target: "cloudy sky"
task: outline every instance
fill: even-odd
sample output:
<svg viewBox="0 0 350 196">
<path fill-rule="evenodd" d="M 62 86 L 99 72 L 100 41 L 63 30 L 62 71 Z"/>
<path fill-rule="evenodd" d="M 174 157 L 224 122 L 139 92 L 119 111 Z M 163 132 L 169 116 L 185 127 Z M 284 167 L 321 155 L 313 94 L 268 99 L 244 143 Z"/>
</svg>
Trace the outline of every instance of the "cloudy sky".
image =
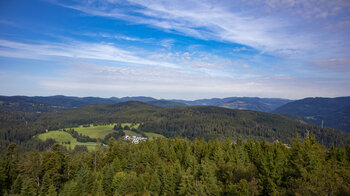
<svg viewBox="0 0 350 196">
<path fill-rule="evenodd" d="M 151 96 L 157 98 L 174 98 L 189 99 L 238 96 L 278 97 L 294 99 L 319 96 L 333 97 L 350 95 L 350 1 L 346 0 L 248 0 L 209 0 L 170 0 L 166 1 L 152 0 L 147 1 L 139 0 L 122 1 L 116 0 L 30 0 L 0 0 L 0 95 L 55 95 L 59 94 L 77 96 L 121 97 L 126 96 Z"/>
</svg>

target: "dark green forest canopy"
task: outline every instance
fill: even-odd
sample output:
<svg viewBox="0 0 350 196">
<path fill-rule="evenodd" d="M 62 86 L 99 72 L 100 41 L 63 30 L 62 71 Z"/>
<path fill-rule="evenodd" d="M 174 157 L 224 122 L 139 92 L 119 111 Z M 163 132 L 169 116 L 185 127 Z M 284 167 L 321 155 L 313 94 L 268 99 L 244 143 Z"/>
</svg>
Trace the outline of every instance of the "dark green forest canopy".
<svg viewBox="0 0 350 196">
<path fill-rule="evenodd" d="M 136 122 L 141 123 L 140 129 L 145 132 L 153 132 L 161 134 L 167 137 L 174 137 L 178 136 L 185 137 L 192 139 L 196 137 L 202 137 L 206 139 L 224 139 L 230 136 L 236 138 L 241 137 L 246 138 L 251 137 L 255 139 L 266 139 L 271 142 L 275 140 L 279 140 L 285 143 L 290 143 L 292 139 L 298 134 L 302 136 L 312 131 L 320 143 L 328 146 L 333 145 L 345 145 L 350 144 L 350 134 L 332 129 L 327 128 L 323 129 L 319 127 L 287 119 L 280 115 L 253 111 L 229 109 L 211 106 L 199 106 L 172 108 L 161 108 L 138 102 L 123 102 L 125 103 L 102 105 L 92 105 L 76 109 L 43 115 L 39 117 L 36 123 L 45 126 L 50 130 L 54 130 L 65 126 L 67 127 L 90 123 Z"/>
<path fill-rule="evenodd" d="M 189 140 L 180 138 L 150 140 L 137 144 L 111 139 L 108 146 L 102 146 L 94 151 L 90 152 L 83 148 L 77 148 L 73 151 L 68 152 L 58 144 L 53 145 L 49 150 L 42 152 L 37 151 L 21 152 L 16 144 L 9 145 L 0 162 L 0 195 L 72 195 L 159 195 L 350 195 L 350 146 L 339 148 L 332 148 L 327 149 L 317 143 L 312 133 L 311 134 L 303 140 L 295 138 L 291 146 L 287 147 L 279 142 L 272 144 L 264 142 L 242 141 L 232 142 L 228 140 L 221 142 L 217 140 L 206 142 L 202 139 Z"/>
<path fill-rule="evenodd" d="M 218 139 L 223 140 L 230 136 L 234 139 L 241 138 L 245 139 L 252 138 L 256 140 L 260 140 L 265 139 L 270 142 L 277 140 L 290 144 L 293 138 L 298 134 L 303 138 L 308 133 L 314 133 L 318 141 L 322 144 L 328 147 L 332 145 L 338 146 L 342 146 L 350 144 L 350 134 L 332 129 L 320 127 L 288 119 L 282 115 L 243 110 L 236 110 L 210 106 L 199 106 L 172 108 L 166 108 L 158 107 L 133 101 L 115 104 L 105 104 L 91 105 L 75 109 L 56 112 L 39 114 L 24 112 L 11 112 L 4 109 L 1 115 L 1 143 L 2 147 L 7 146 L 10 142 L 23 143 L 32 140 L 32 136 L 50 130 L 54 130 L 92 123 L 95 124 L 106 124 L 120 122 L 133 122 L 141 124 L 140 129 L 144 132 L 153 132 L 161 134 L 167 137 L 176 137 L 178 136 L 193 139 L 197 137 L 202 137 L 207 140 L 212 139 Z"/>
<path fill-rule="evenodd" d="M 307 98 L 288 103 L 274 110 L 274 113 L 287 114 L 300 117 L 305 121 L 319 126 L 331 127 L 339 130 L 343 130 L 350 133 L 350 97 L 325 98 L 317 97 L 315 98 Z"/>
</svg>

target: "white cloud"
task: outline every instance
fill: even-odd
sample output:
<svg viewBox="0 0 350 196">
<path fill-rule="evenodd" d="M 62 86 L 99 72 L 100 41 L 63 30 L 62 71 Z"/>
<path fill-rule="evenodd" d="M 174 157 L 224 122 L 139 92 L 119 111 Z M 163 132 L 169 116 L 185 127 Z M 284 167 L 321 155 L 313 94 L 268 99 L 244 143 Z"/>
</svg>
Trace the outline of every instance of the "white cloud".
<svg viewBox="0 0 350 196">
<path fill-rule="evenodd" d="M 119 47 L 111 43 L 98 43 L 82 42 L 70 40 L 70 43 L 44 42 L 24 43 L 0 39 L 0 56 L 14 58 L 20 58 L 44 60 L 57 60 L 57 58 L 65 58 L 69 61 L 79 61 L 85 59 L 105 61 L 109 61 L 114 62 L 115 66 L 123 66 L 129 68 L 129 67 L 138 66 L 145 67 L 143 66 L 161 67 L 180 70 L 188 72 L 221 76 L 229 76 L 224 69 L 234 64 L 229 59 L 207 53 L 199 52 L 168 52 L 153 50 L 155 51 L 146 51 L 134 47 L 129 50 L 126 48 L 121 46 Z"/>
<path fill-rule="evenodd" d="M 164 47 L 170 49 L 171 49 L 173 45 L 175 42 L 175 40 L 173 39 L 164 39 L 160 41 L 159 44 Z"/>
<path fill-rule="evenodd" d="M 343 89 L 348 87 L 349 79 L 343 79 L 327 78 L 339 84 L 337 87 L 329 83 L 323 84 L 324 78 L 312 78 L 294 77 L 290 75 L 272 75 L 267 77 L 257 76 L 238 76 L 234 78 L 222 77 L 213 76 L 199 73 L 192 73 L 184 72 L 180 70 L 149 66 L 145 68 L 137 67 L 132 67 L 126 68 L 88 64 L 85 62 L 75 63 L 69 70 L 62 70 L 62 77 L 59 79 L 47 79 L 42 81 L 41 85 L 45 88 L 59 92 L 63 91 L 82 92 L 80 96 L 105 94 L 112 96 L 138 95 L 153 96 L 160 98 L 179 98 L 194 99 L 206 97 L 250 96 L 271 97 L 296 98 L 301 98 L 309 96 L 337 96 L 344 95 Z"/>
<path fill-rule="evenodd" d="M 330 59 L 325 59 L 319 60 L 312 62 L 310 62 L 318 68 L 341 72 L 350 72 L 350 58 L 332 58 Z"/>
<path fill-rule="evenodd" d="M 149 39 L 143 39 L 135 37 L 127 36 L 119 34 L 115 35 L 110 34 L 106 33 L 83 33 L 82 35 L 86 36 L 95 37 L 100 37 L 104 38 L 117 39 L 131 41 L 139 41 L 143 42 L 151 40 Z"/>
<path fill-rule="evenodd" d="M 132 23 L 148 25 L 165 30 L 207 40 L 214 40 L 242 44 L 257 49 L 263 53 L 267 53 L 283 57 L 295 56 L 300 57 L 305 57 L 305 55 L 323 57 L 333 58 L 339 54 L 339 51 L 349 51 L 349 42 L 348 36 L 350 27 L 349 24 L 350 3 L 346 0 L 336 0 L 332 1 L 324 0 L 308 0 L 302 1 L 292 0 L 284 1 L 276 0 L 262 1 L 258 0 L 248 1 L 243 0 L 233 1 L 198 0 L 178 1 L 180 0 L 168 1 L 156 0 L 150 1 L 138 0 L 118 1 L 106 1 L 88 0 L 77 3 L 59 5 L 81 11 L 88 14 L 125 20 Z M 341 25 L 336 25 L 337 29 L 329 28 L 335 24 L 343 24 Z M 345 47 L 343 43 L 347 43 Z"/>
<path fill-rule="evenodd" d="M 138 56 L 133 52 L 128 51 L 117 47 L 109 43 L 92 43 L 82 42 L 62 43 L 24 43 L 16 42 L 5 40 L 0 40 L 0 46 L 4 48 L 0 48 L 0 56 L 7 57 L 19 58 L 40 59 L 47 59 L 53 56 L 73 58 L 102 60 L 115 61 L 127 63 L 131 63 L 143 65 L 150 65 L 166 67 L 178 67 L 177 65 L 167 62 L 162 62 L 145 59 Z"/>
<path fill-rule="evenodd" d="M 332 9 L 328 7 L 335 4 L 324 2 L 320 3 L 308 1 L 275 1 L 274 0 L 263 3 L 256 2 L 255 7 L 243 2 L 236 3 L 232 2 L 223 3 L 208 1 L 202 1 L 192 0 L 184 2 L 182 1 L 148 1 L 130 0 L 127 5 L 133 5 L 127 10 L 117 7 L 121 2 L 107 3 L 103 6 L 92 3 L 84 3 L 77 5 L 64 5 L 67 7 L 79 10 L 89 14 L 122 19 L 137 23 L 141 23 L 150 25 L 165 29 L 177 31 L 192 36 L 204 39 L 212 39 L 232 42 L 247 45 L 268 52 L 276 52 L 286 54 L 295 53 L 295 51 L 309 49 L 313 47 L 319 40 L 314 40 L 313 32 L 308 31 L 299 23 L 297 19 L 288 19 L 280 17 L 271 17 L 271 14 L 263 17 L 263 13 L 270 10 L 272 12 L 281 9 L 290 14 L 299 15 L 305 15 L 310 13 L 316 17 L 323 15 L 333 15 L 338 12 L 336 7 Z M 322 8 L 315 8 L 314 3 L 322 5 Z M 238 10 L 244 6 L 248 9 L 244 11 Z M 258 10 L 255 14 L 251 12 Z M 138 12 L 138 15 L 133 14 Z"/>
<path fill-rule="evenodd" d="M 248 49 L 245 47 L 235 47 L 233 50 L 233 52 L 238 52 L 245 51 Z"/>
</svg>

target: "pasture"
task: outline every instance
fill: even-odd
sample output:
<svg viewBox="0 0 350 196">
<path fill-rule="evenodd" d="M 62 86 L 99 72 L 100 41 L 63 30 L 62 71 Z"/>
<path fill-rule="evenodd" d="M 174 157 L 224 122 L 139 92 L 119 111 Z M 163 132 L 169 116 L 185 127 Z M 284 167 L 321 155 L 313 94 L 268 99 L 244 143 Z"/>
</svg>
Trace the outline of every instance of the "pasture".
<svg viewBox="0 0 350 196">
<path fill-rule="evenodd" d="M 155 133 L 151 132 L 142 132 L 149 138 L 159 138 L 157 137 L 161 138 L 165 138 L 165 136 Z"/>
<path fill-rule="evenodd" d="M 104 139 L 105 136 L 113 132 L 114 131 L 113 128 L 116 124 L 112 124 L 108 125 L 101 125 L 95 126 L 91 125 L 90 127 L 86 127 L 82 126 L 83 125 L 73 129 L 76 131 L 80 134 L 88 136 L 91 138 L 96 138 Z"/>
<path fill-rule="evenodd" d="M 44 141 L 50 138 L 53 139 L 60 144 L 68 148 L 74 149 L 76 145 L 83 145 L 87 146 L 88 150 L 93 150 L 97 144 L 98 143 L 90 142 L 82 143 L 77 141 L 77 139 L 72 137 L 72 135 L 66 132 L 62 131 L 48 131 L 50 132 L 40 134 L 36 136 L 39 138 L 39 139 Z"/>
<path fill-rule="evenodd" d="M 95 126 L 91 125 L 89 127 L 85 127 L 82 125 L 73 129 L 76 131 L 80 134 L 88 136 L 91 138 L 95 138 L 98 139 L 98 138 L 102 139 L 106 136 L 114 131 L 113 129 L 116 124 L 117 126 L 117 123 L 113 123 L 115 124 L 103 125 L 99 125 Z M 137 129 L 139 126 L 139 124 L 136 124 L 132 126 L 132 123 L 121 123 L 122 128 L 126 127 L 124 126 L 129 126 L 131 130 L 133 128 Z M 130 131 L 126 134 L 131 135 L 140 136 L 140 135 L 131 131 Z"/>
<path fill-rule="evenodd" d="M 92 142 L 78 142 L 76 138 L 75 138 L 69 133 L 65 132 L 61 130 L 57 130 L 55 131 L 50 131 L 46 133 L 38 134 L 40 135 L 34 136 L 44 141 L 50 138 L 55 140 L 60 144 L 70 149 L 74 149 L 76 145 L 86 145 L 89 151 L 93 150 L 98 143 Z M 103 140 L 107 135 L 115 131 L 113 129 L 116 123 L 113 124 L 92 126 L 94 125 L 87 126 L 80 125 L 82 126 L 71 128 L 75 131 L 82 135 L 89 136 L 90 138 L 94 138 Z M 144 133 L 148 138 L 152 138 L 163 137 L 164 139 L 164 136 L 156 133 L 144 132 Z M 124 129 L 125 126 L 129 126 L 130 129 L 134 128 L 136 129 L 141 125 L 139 124 L 125 123 L 121 123 L 122 128 Z M 126 134 L 132 136 L 142 136 L 141 134 L 130 130 L 123 130 Z M 69 127 L 65 130 L 70 129 Z"/>
</svg>

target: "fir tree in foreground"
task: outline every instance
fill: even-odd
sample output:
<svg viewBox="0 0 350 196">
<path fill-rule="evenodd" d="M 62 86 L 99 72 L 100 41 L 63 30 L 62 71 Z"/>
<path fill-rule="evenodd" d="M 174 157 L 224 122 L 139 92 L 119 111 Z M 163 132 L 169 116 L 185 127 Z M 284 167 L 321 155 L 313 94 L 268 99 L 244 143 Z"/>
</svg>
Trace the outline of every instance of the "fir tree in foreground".
<svg viewBox="0 0 350 196">
<path fill-rule="evenodd" d="M 42 152 L 20 152 L 15 144 L 9 146 L 6 154 L 2 155 L 0 163 L 0 182 L 2 195 L 136 195 L 350 195 L 350 146 L 338 148 L 332 147 L 328 149 L 316 142 L 315 137 L 311 134 L 303 140 L 297 137 L 290 147 L 278 142 L 273 144 L 265 142 L 254 142 L 250 140 L 244 142 L 240 140 L 233 142 L 229 139 L 223 142 L 215 141 L 206 142 L 202 139 L 189 140 L 180 138 L 170 139 L 159 139 L 133 144 L 119 140 L 110 140 L 108 147 L 101 147 L 92 152 L 68 151 L 56 144 L 48 151 Z"/>
</svg>

